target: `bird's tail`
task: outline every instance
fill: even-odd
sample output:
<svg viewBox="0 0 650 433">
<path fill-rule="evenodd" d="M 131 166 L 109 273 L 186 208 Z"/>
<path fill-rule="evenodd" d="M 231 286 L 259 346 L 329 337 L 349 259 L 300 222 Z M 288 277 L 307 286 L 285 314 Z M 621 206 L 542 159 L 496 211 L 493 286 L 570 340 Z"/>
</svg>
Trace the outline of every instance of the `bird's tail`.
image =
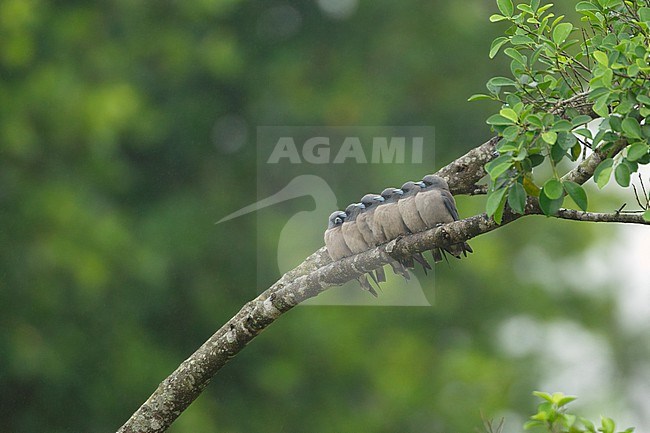
<svg viewBox="0 0 650 433">
<path fill-rule="evenodd" d="M 422 265 L 425 275 L 427 274 L 427 270 L 431 270 L 432 268 L 431 266 L 421 253 L 417 253 L 413 255 L 413 259 Z"/>
<path fill-rule="evenodd" d="M 379 297 L 377 293 L 368 280 L 365 275 L 358 277 L 357 280 L 361 286 L 363 290 L 367 291 L 375 297 Z"/>
<path fill-rule="evenodd" d="M 410 275 L 407 269 L 401 264 L 395 261 L 389 263 L 393 271 L 396 275 L 400 275 L 407 280 L 410 280 Z"/>
<path fill-rule="evenodd" d="M 444 249 L 455 257 L 459 259 L 461 258 L 461 256 L 467 257 L 467 253 L 473 253 L 473 250 L 467 242 L 455 244 L 449 246 Z"/>
<path fill-rule="evenodd" d="M 376 278 L 378 282 L 385 282 L 386 280 L 385 272 L 383 268 L 384 267 L 380 267 L 375 270 Z"/>
</svg>

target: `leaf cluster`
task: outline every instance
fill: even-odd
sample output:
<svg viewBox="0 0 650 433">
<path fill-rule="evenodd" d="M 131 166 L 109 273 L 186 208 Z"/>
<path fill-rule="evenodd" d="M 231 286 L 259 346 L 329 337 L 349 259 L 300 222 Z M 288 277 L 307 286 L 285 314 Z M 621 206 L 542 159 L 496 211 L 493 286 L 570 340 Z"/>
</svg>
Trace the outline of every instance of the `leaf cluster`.
<svg viewBox="0 0 650 433">
<path fill-rule="evenodd" d="M 537 432 L 560 433 L 632 433 L 635 428 L 629 428 L 623 431 L 617 431 L 615 422 L 611 418 L 601 417 L 601 425 L 598 427 L 593 423 L 585 418 L 567 412 L 566 407 L 570 402 L 574 401 L 577 397 L 567 396 L 562 393 L 555 393 L 551 394 L 537 391 L 532 393 L 543 400 L 538 406 L 537 411 L 524 426 L 526 430 Z"/>
<path fill-rule="evenodd" d="M 589 151 L 597 149 L 605 153 L 624 144 L 625 149 L 604 159 L 594 174 L 594 180 L 601 189 L 608 183 L 613 173 L 617 184 L 629 187 L 631 174 L 637 171 L 639 166 L 650 162 L 650 125 L 645 124 L 650 112 L 650 48 L 650 9 L 647 0 L 593 0 L 577 2 L 576 7 L 585 28 L 578 27 L 553 13 L 551 4 L 542 4 L 540 0 L 529 0 L 515 5 L 511 0 L 496 0 L 500 13 L 489 17 L 492 22 L 510 22 L 505 34 L 493 40 L 489 54 L 491 59 L 501 52 L 510 58 L 511 77 L 493 77 L 487 83 L 488 94 L 473 95 L 470 100 L 493 100 L 502 103 L 499 111 L 486 120 L 501 138 L 496 147 L 499 156 L 485 166 L 491 180 L 486 209 L 497 222 L 501 220 L 506 202 L 515 213 L 523 213 L 527 196 L 537 197 L 544 214 L 552 215 L 561 207 L 567 194 L 583 210 L 587 211 L 588 199 L 585 190 L 578 183 L 562 180 L 558 164 L 565 159 L 575 162 Z M 552 176 L 539 185 L 533 180 L 533 170 L 545 162 L 552 168 Z M 587 125 L 595 118 L 602 118 L 596 131 Z"/>
</svg>

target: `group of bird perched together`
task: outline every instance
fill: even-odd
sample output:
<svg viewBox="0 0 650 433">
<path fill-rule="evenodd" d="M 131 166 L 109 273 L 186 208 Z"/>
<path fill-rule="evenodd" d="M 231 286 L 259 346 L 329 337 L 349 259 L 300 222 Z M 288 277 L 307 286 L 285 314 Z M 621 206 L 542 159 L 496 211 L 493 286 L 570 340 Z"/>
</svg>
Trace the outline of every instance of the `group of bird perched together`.
<svg viewBox="0 0 650 433">
<path fill-rule="evenodd" d="M 427 175 L 419 182 L 408 181 L 399 188 L 386 188 L 379 194 L 367 194 L 363 196 L 360 203 L 352 203 L 343 211 L 335 211 L 329 216 L 328 227 L 324 234 L 324 238 L 328 253 L 333 261 L 357 254 L 406 234 L 420 232 L 459 219 L 455 201 L 445 180 L 437 175 Z M 389 263 L 395 273 L 401 275 L 408 280 L 410 278 L 407 268 L 414 268 L 414 260 L 421 264 L 425 272 L 432 268 L 423 255 L 418 253 L 411 258 Z M 431 250 L 434 262 L 439 263 L 446 251 L 457 258 L 473 251 L 467 242 L 446 246 L 443 251 L 437 248 Z M 377 297 L 376 292 L 364 275 L 357 279 L 363 289 Z M 383 268 L 379 268 L 373 273 L 369 274 L 376 284 L 386 281 Z"/>
</svg>

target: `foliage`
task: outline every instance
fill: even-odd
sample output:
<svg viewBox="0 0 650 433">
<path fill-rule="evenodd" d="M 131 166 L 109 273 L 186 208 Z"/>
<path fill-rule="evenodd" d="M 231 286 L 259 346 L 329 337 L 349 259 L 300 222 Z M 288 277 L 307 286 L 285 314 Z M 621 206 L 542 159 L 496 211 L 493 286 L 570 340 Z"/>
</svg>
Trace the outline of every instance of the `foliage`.
<svg viewBox="0 0 650 433">
<path fill-rule="evenodd" d="M 538 405 L 537 411 L 525 425 L 524 428 L 533 432 L 543 433 L 616 433 L 616 428 L 615 423 L 611 418 L 601 417 L 601 426 L 597 427 L 591 422 L 583 417 L 577 416 L 566 411 L 566 406 L 577 398 L 572 396 L 567 396 L 562 393 L 553 393 L 552 395 L 544 392 L 534 392 L 533 394 L 542 399 L 542 403 Z M 618 431 L 618 433 L 632 433 L 635 428 L 628 428 L 623 431 Z"/>
<path fill-rule="evenodd" d="M 486 212 L 497 220 L 501 220 L 506 202 L 514 212 L 522 213 L 527 195 L 537 197 L 544 214 L 553 214 L 561 207 L 567 193 L 583 211 L 588 207 L 587 195 L 581 185 L 561 179 L 560 162 L 566 158 L 575 162 L 589 149 L 607 152 L 619 145 L 625 145 L 625 151 L 602 160 L 593 178 L 600 189 L 607 184 L 612 174 L 619 185 L 629 187 L 630 175 L 637 171 L 639 165 L 650 163 L 650 126 L 644 123 L 650 113 L 650 67 L 648 63 L 650 34 L 650 9 L 646 0 L 591 0 L 578 2 L 575 7 L 586 27 L 578 27 L 552 12 L 552 4 L 542 4 L 540 0 L 531 0 L 514 5 L 512 0 L 496 0 L 500 13 L 489 17 L 492 22 L 509 22 L 511 26 L 492 42 L 489 57 L 494 58 L 501 50 L 509 58 L 512 78 L 497 76 L 487 82 L 488 94 L 473 95 L 470 100 L 486 99 L 502 102 L 500 112 L 489 117 L 487 121 L 501 138 L 497 146 L 499 156 L 485 166 L 491 180 Z M 538 187 L 533 179 L 533 170 L 547 161 L 553 174 Z M 603 118 L 594 135 L 586 126 L 595 117 Z M 581 97 L 587 97 L 588 107 L 577 105 Z"/>
</svg>

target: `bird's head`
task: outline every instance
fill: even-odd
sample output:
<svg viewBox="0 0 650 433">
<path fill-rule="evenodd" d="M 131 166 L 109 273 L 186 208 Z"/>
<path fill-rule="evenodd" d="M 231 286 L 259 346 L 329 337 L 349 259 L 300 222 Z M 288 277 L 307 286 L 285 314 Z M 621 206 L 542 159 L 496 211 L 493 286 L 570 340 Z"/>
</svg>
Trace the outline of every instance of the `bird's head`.
<svg viewBox="0 0 650 433">
<path fill-rule="evenodd" d="M 435 175 L 426 175 L 422 180 L 426 188 L 436 189 L 440 189 L 449 190 L 449 186 L 447 182 L 442 177 Z"/>
<path fill-rule="evenodd" d="M 373 194 L 365 194 L 361 200 L 361 202 L 365 207 L 366 210 L 384 201 L 385 199 L 381 195 Z"/>
<path fill-rule="evenodd" d="M 328 228 L 334 228 L 334 227 L 342 225 L 346 217 L 347 216 L 345 212 L 341 211 L 336 211 L 331 214 L 330 215 L 328 221 Z"/>
</svg>

